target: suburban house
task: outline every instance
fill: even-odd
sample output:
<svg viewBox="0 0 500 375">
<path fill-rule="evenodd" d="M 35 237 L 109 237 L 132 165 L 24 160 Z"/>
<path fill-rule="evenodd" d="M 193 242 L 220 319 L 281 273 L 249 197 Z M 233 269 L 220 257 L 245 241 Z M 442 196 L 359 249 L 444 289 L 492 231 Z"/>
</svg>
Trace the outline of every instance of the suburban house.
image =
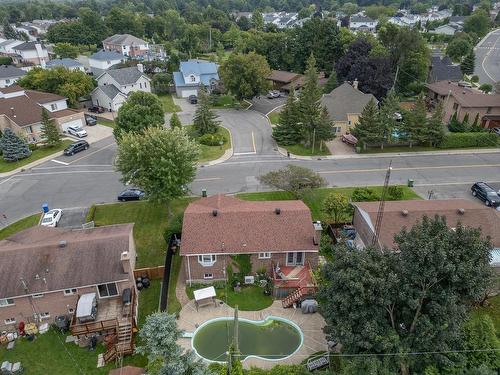
<svg viewBox="0 0 500 375">
<path fill-rule="evenodd" d="M 374 32 L 378 24 L 378 20 L 374 20 L 369 17 L 362 15 L 352 15 L 349 20 L 349 29 L 352 31 L 370 32 Z"/>
<path fill-rule="evenodd" d="M 106 359 L 112 357 L 115 352 L 132 353 L 132 330 L 136 323 L 137 296 L 133 271 L 135 266 L 136 253 L 133 235 L 133 224 L 122 224 L 86 229 L 68 229 L 39 226 L 31 227 L 0 241 L 0 278 L 2 285 L 0 292 L 0 322 L 3 330 L 15 330 L 20 323 L 53 323 L 57 316 L 65 316 L 69 318 L 72 335 L 81 338 L 93 333 L 121 334 L 114 346 L 109 348 Z M 79 321 L 75 315 L 79 298 L 94 292 L 97 304 L 97 313 L 85 322 Z M 124 335 L 127 328 L 129 335 Z"/>
<path fill-rule="evenodd" d="M 24 41 L 9 39 L 11 40 L 4 40 L 0 42 L 0 55 L 5 56 L 10 56 L 14 54 L 14 48 L 19 45 L 24 43 Z"/>
<path fill-rule="evenodd" d="M 321 225 L 313 223 L 310 210 L 302 201 L 244 201 L 237 198 L 223 195 L 217 195 L 206 198 L 202 198 L 189 204 L 184 214 L 180 254 L 183 258 L 184 277 L 187 283 L 198 282 L 210 282 L 216 280 L 227 280 L 227 267 L 231 265 L 237 273 L 237 267 L 231 256 L 248 253 L 252 267 L 251 276 L 263 268 L 274 280 L 274 296 L 281 298 L 309 289 L 313 290 L 316 286 L 311 272 L 318 266 L 319 259 L 318 255 Z"/>
<path fill-rule="evenodd" d="M 14 53 L 13 58 L 14 62 L 22 64 L 39 65 L 44 66 L 45 63 L 49 61 L 49 57 L 48 52 L 46 48 L 43 43 L 31 41 L 30 42 L 26 42 L 13 47 Z"/>
<path fill-rule="evenodd" d="M 462 121 L 467 113 L 469 116 L 469 120 L 472 124 L 477 115 L 482 128 L 491 128 L 500 126 L 500 94 L 486 94 L 474 89 L 462 86 L 458 83 L 447 81 L 439 81 L 425 85 L 427 86 L 426 100 L 429 107 L 433 108 L 437 103 L 442 102 L 444 106 L 444 122 L 448 122 L 456 112 L 458 121 Z"/>
<path fill-rule="evenodd" d="M 140 57 L 148 54 L 149 46 L 147 42 L 141 39 L 129 34 L 116 34 L 103 40 L 103 47 L 105 51 L 114 51 L 128 57 Z"/>
<path fill-rule="evenodd" d="M 451 36 L 458 32 L 462 31 L 463 27 L 463 24 L 456 23 L 452 22 L 449 23 L 444 25 L 442 25 L 438 27 L 433 30 L 428 31 L 433 34 L 444 35 L 449 35 Z"/>
<path fill-rule="evenodd" d="M 28 36 L 29 41 L 37 41 L 40 37 L 38 28 L 35 27 L 27 23 L 18 25 L 15 24 L 11 25 L 15 31 L 22 33 L 23 33 Z"/>
<path fill-rule="evenodd" d="M 9 128 L 18 134 L 26 138 L 28 142 L 33 143 L 37 142 L 41 140 L 41 128 L 42 108 L 45 108 L 49 113 L 49 117 L 53 119 L 60 131 L 66 131 L 69 126 L 78 126 L 82 127 L 85 123 L 84 114 L 67 107 L 67 98 L 55 94 L 30 90 L 26 90 L 16 85 L 12 86 L 0 89 L 0 129 L 2 132 L 5 128 Z"/>
<path fill-rule="evenodd" d="M 110 68 L 115 65 L 119 64 L 125 60 L 123 55 L 115 51 L 107 51 L 101 50 L 89 56 L 89 65 L 92 71 L 95 69 L 97 69 L 99 73 Z"/>
<path fill-rule="evenodd" d="M 430 83 L 448 80 L 446 81 L 458 82 L 462 80 L 463 76 L 461 70 L 460 65 L 452 63 L 451 59 L 447 56 L 441 57 L 443 56 L 435 55 L 431 57 L 431 64 L 429 72 L 428 81 Z"/>
<path fill-rule="evenodd" d="M 212 62 L 201 60 L 192 59 L 190 60 L 180 62 L 180 71 L 173 73 L 173 77 L 177 96 L 181 98 L 186 98 L 192 95 L 197 95 L 199 88 L 202 84 L 210 91 L 216 87 L 219 82 L 218 65 Z"/>
<path fill-rule="evenodd" d="M 474 228 L 481 228 L 482 235 L 489 237 L 494 249 L 491 264 L 495 267 L 500 267 L 500 212 L 485 206 L 477 202 L 465 199 L 449 199 L 445 200 L 423 200 L 389 201 L 385 202 L 384 213 L 377 245 L 382 248 L 394 248 L 394 236 L 404 228 L 410 229 L 414 224 L 425 216 L 433 219 L 436 215 L 445 216 L 449 227 L 454 228 L 459 222 L 464 226 Z M 365 245 L 372 244 L 380 202 L 353 202 L 354 210 L 353 223 L 360 238 Z"/>
<path fill-rule="evenodd" d="M 326 108 L 333 127 L 336 134 L 343 134 L 350 133 L 351 129 L 356 125 L 363 110 L 370 100 L 373 100 L 378 103 L 377 99 L 371 94 L 366 94 L 358 90 L 358 82 L 355 80 L 352 85 L 346 82 L 336 88 L 329 93 L 324 95 L 321 99 L 321 104 Z"/>
<path fill-rule="evenodd" d="M 287 71 L 272 70 L 271 75 L 267 79 L 271 81 L 273 86 L 273 89 L 288 93 L 293 90 L 297 90 L 301 89 L 304 85 L 306 80 L 304 75 Z M 321 86 L 326 85 L 327 79 L 323 71 L 318 74 L 318 85 Z"/>
<path fill-rule="evenodd" d="M 13 84 L 20 78 L 26 74 L 26 71 L 23 70 L 10 65 L 4 65 L 0 66 L 0 88 L 4 88 Z"/>
<path fill-rule="evenodd" d="M 74 59 L 68 58 L 62 58 L 58 59 L 53 59 L 46 63 L 46 68 L 64 67 L 65 68 L 69 70 L 74 71 L 78 70 L 84 72 L 85 72 L 85 69 L 83 65 L 78 61 Z"/>
<path fill-rule="evenodd" d="M 118 69 L 105 70 L 97 79 L 98 86 L 91 92 L 92 104 L 103 107 L 110 111 L 117 111 L 126 100 L 129 93 L 137 91 L 151 92 L 150 78 L 143 73 L 143 64 L 139 64 L 135 67 L 131 67 Z"/>
</svg>

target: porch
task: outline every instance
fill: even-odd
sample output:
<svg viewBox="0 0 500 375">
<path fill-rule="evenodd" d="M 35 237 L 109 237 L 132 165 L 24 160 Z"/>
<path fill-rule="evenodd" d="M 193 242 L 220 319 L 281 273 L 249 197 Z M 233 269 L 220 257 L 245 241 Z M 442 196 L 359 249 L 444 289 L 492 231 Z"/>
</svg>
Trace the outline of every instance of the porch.
<svg viewBox="0 0 500 375">
<path fill-rule="evenodd" d="M 288 307 L 302 298 L 307 295 L 312 295 L 316 293 L 318 288 L 312 272 L 312 268 L 309 262 L 305 262 L 305 265 L 286 266 L 282 266 L 272 263 L 272 274 L 274 286 L 274 294 L 275 298 L 283 299 L 283 306 Z"/>
</svg>

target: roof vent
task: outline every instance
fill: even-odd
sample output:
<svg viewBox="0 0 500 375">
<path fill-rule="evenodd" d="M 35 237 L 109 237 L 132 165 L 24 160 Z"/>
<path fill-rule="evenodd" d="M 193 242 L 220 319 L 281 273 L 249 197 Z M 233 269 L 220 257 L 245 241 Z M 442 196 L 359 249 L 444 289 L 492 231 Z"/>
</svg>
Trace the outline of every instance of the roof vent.
<svg viewBox="0 0 500 375">
<path fill-rule="evenodd" d="M 459 214 L 461 215 L 465 214 L 465 209 L 463 208 L 459 208 L 458 211 Z"/>
<path fill-rule="evenodd" d="M 63 248 L 66 247 L 67 243 L 65 240 L 61 240 L 60 242 L 59 240 L 59 248 Z"/>
<path fill-rule="evenodd" d="M 215 218 L 218 214 L 218 210 L 214 209 L 212 212 L 212 214 Z"/>
<path fill-rule="evenodd" d="M 276 215 L 280 215 L 281 213 L 281 209 L 279 208 L 275 208 L 275 213 Z"/>
<path fill-rule="evenodd" d="M 408 216 L 408 212 L 409 214 L 408 210 L 402 210 L 401 212 L 402 216 Z"/>
</svg>

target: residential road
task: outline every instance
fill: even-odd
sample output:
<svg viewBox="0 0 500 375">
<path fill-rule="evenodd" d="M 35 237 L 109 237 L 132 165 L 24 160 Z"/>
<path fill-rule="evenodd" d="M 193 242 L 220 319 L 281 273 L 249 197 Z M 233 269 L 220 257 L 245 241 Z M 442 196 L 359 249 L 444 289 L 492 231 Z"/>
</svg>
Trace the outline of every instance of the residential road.
<svg viewBox="0 0 500 375">
<path fill-rule="evenodd" d="M 475 74 L 478 75 L 480 83 L 488 83 L 492 84 L 496 82 L 500 81 L 500 29 L 497 29 L 486 36 L 475 48 L 476 59 L 475 64 Z"/>
</svg>

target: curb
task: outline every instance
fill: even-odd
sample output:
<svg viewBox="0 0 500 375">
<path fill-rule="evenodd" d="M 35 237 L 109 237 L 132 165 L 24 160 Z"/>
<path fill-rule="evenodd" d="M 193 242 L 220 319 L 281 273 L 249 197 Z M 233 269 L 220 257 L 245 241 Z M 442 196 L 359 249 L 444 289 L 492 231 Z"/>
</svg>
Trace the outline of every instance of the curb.
<svg viewBox="0 0 500 375">
<path fill-rule="evenodd" d="M 34 161 L 30 163 L 18 168 L 8 172 L 0 173 L 0 178 L 7 177 L 11 176 L 20 172 L 22 172 L 28 169 L 30 169 L 40 164 L 47 162 L 56 157 L 63 155 L 63 151 L 59 151 L 57 152 L 40 159 Z"/>
<path fill-rule="evenodd" d="M 225 127 L 221 125 L 218 125 L 227 130 L 230 136 L 231 147 L 225 151 L 225 153 L 219 158 L 211 161 L 203 162 L 202 164 L 198 163 L 199 168 L 200 167 L 211 166 L 219 164 L 224 162 L 231 158 L 233 155 L 234 150 L 233 149 L 233 140 L 232 135 L 230 130 Z"/>
</svg>

